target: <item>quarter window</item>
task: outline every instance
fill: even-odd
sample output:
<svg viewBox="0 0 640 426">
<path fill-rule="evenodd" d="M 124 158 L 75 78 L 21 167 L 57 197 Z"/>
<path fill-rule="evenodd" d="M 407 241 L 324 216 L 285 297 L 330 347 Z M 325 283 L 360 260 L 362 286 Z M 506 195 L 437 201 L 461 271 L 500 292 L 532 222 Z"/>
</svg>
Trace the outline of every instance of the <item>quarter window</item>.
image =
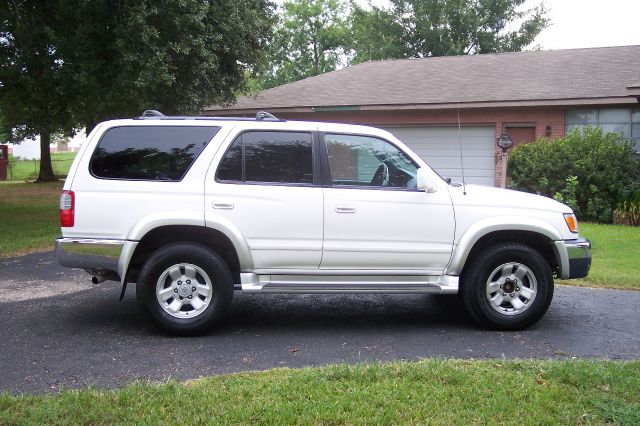
<svg viewBox="0 0 640 426">
<path fill-rule="evenodd" d="M 359 186 L 405 188 L 416 188 L 416 181 L 417 167 L 407 155 L 389 142 L 373 137 L 338 134 L 326 134 L 325 139 L 328 155 L 332 184 L 339 186 Z"/>
<path fill-rule="evenodd" d="M 136 180 L 167 181 L 178 181 L 182 179 L 191 165 L 214 136 L 220 128 L 212 126 L 127 126 L 112 128 L 106 131 L 95 149 L 90 164 L 90 170 L 93 175 L 100 178 Z"/>
<path fill-rule="evenodd" d="M 236 138 L 226 153 L 217 172 L 217 180 L 226 181 L 260 182 L 281 183 L 313 184 L 313 161 L 312 138 L 310 133 L 300 132 L 284 132 L 250 131 L 243 133 Z"/>
</svg>

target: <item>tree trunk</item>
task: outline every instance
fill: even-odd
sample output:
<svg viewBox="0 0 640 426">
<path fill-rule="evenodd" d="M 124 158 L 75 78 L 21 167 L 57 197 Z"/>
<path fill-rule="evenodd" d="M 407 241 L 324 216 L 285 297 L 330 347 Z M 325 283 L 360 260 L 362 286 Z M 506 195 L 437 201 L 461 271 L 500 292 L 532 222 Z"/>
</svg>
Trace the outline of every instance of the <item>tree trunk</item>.
<svg viewBox="0 0 640 426">
<path fill-rule="evenodd" d="M 52 166 L 50 151 L 50 146 L 51 136 L 49 132 L 40 132 L 40 146 L 41 154 L 39 175 L 37 181 L 38 183 L 55 181 L 57 180 L 54 174 Z"/>
</svg>

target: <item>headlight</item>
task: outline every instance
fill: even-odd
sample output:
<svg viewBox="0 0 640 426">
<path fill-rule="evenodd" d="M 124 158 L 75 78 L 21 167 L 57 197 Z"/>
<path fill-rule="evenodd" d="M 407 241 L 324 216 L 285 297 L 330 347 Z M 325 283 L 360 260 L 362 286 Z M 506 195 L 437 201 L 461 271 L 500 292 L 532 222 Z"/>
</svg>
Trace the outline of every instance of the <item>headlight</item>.
<svg viewBox="0 0 640 426">
<path fill-rule="evenodd" d="M 572 214 L 564 214 L 565 221 L 569 229 L 572 233 L 578 233 L 578 223 L 575 214 L 571 213 Z"/>
</svg>

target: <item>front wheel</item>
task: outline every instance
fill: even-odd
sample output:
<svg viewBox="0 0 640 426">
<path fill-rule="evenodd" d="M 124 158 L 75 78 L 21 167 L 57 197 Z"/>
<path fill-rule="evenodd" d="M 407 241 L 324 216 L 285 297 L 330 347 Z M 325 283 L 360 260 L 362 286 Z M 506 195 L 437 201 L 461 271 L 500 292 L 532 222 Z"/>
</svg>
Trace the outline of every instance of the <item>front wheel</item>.
<svg viewBox="0 0 640 426">
<path fill-rule="evenodd" d="M 529 246 L 519 243 L 501 243 L 490 247 L 473 258 L 462 273 L 461 295 L 467 309 L 478 322 L 490 328 L 502 330 L 517 330 L 527 328 L 540 320 L 547 310 L 552 299 L 554 289 L 552 272 L 549 265 L 539 252 Z"/>
<path fill-rule="evenodd" d="M 136 287 L 137 300 L 151 323 L 165 332 L 178 335 L 192 335 L 204 332 L 220 321 L 230 305 L 234 290 L 233 281 L 227 265 L 217 254 L 205 246 L 189 243 L 176 243 L 159 248 L 150 256 L 141 269 Z"/>
</svg>

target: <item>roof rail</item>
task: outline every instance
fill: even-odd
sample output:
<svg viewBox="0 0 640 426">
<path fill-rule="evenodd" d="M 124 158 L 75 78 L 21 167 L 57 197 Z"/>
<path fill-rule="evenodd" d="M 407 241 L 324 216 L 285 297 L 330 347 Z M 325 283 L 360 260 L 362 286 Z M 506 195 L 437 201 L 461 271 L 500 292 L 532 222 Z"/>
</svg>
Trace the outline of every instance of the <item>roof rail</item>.
<svg viewBox="0 0 640 426">
<path fill-rule="evenodd" d="M 167 116 L 156 110 L 145 110 L 141 116 L 136 118 L 144 120 L 147 119 L 174 120 L 206 120 L 229 121 L 274 121 L 283 122 L 287 120 L 279 119 L 270 113 L 263 111 L 259 111 L 254 118 L 249 117 L 213 116 Z"/>
<path fill-rule="evenodd" d="M 258 111 L 256 115 L 256 120 L 279 120 L 275 116 L 265 111 Z"/>
<path fill-rule="evenodd" d="M 160 112 L 156 110 L 145 110 L 142 115 L 143 118 L 158 117 L 166 117 L 165 115 Z"/>
</svg>

